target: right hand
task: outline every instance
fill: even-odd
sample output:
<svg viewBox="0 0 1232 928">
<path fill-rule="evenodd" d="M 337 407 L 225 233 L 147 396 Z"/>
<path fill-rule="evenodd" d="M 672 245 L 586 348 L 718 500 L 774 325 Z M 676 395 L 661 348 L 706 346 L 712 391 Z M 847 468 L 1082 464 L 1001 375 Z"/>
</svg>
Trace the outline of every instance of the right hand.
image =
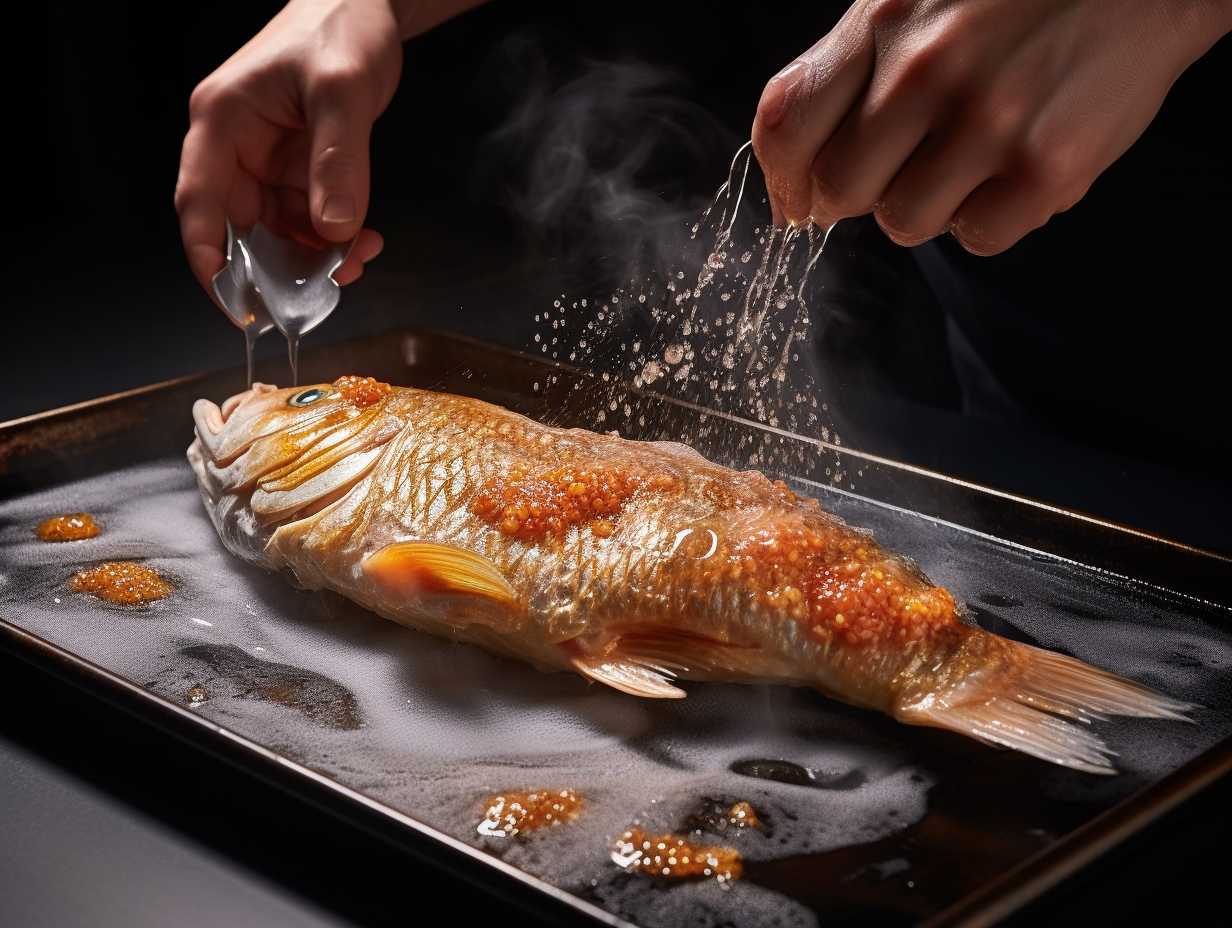
<svg viewBox="0 0 1232 928">
<path fill-rule="evenodd" d="M 379 254 L 383 244 L 380 234 L 363 226 L 369 202 L 369 138 L 373 123 L 388 105 L 398 85 L 402 61 L 400 29 L 388 0 L 292 0 L 263 30 L 197 86 L 190 99 L 190 126 L 184 141 L 175 197 L 184 247 L 193 273 L 212 299 L 211 277 L 224 265 L 225 221 L 244 227 L 259 221 L 274 231 L 320 247 L 358 237 L 349 257 L 333 276 L 340 285 L 360 278 L 364 263 Z"/>
</svg>

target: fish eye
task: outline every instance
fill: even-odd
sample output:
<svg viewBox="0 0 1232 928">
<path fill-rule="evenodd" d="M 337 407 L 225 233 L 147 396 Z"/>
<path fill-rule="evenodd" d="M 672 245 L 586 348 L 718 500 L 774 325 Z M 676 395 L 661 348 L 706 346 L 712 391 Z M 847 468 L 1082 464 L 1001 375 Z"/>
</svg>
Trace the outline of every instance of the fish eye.
<svg viewBox="0 0 1232 928">
<path fill-rule="evenodd" d="M 289 398 L 288 405 L 295 407 L 303 407 L 314 403 L 333 394 L 332 390 L 314 387 L 301 391 Z"/>
</svg>

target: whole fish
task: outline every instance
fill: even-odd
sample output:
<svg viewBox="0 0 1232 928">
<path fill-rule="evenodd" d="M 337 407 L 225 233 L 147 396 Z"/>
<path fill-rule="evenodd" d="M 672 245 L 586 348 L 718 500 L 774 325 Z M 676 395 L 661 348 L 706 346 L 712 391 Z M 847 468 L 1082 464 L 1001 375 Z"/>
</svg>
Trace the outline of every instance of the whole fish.
<svg viewBox="0 0 1232 928">
<path fill-rule="evenodd" d="M 392 621 L 522 659 L 543 670 L 571 670 L 624 692 L 644 697 L 683 698 L 673 680 L 763 681 L 810 686 L 833 698 L 888 713 L 904 723 L 945 728 L 1079 770 L 1114 773 L 1105 744 L 1083 724 L 1107 715 L 1184 719 L 1189 706 L 1069 657 L 1008 640 L 964 623 L 951 593 L 931 583 L 912 563 L 879 547 L 870 536 L 757 472 L 737 472 L 714 464 L 681 443 L 632 441 L 582 430 L 552 428 L 481 401 L 347 376 L 331 384 L 285 389 L 259 384 L 219 405 L 199 399 L 193 409 L 197 437 L 188 451 L 210 517 L 229 551 L 266 569 L 289 569 L 304 588 L 330 588 Z"/>
</svg>

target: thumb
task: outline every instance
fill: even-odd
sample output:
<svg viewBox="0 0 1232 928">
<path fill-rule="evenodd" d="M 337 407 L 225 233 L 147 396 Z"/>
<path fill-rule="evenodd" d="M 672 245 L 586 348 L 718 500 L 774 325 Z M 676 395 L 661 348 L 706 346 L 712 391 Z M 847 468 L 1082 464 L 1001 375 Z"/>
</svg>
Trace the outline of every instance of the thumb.
<svg viewBox="0 0 1232 928">
<path fill-rule="evenodd" d="M 320 96 L 308 113 L 311 143 L 309 167 L 309 208 L 314 229 L 323 239 L 333 242 L 343 242 L 355 237 L 362 227 L 368 206 L 370 177 L 369 142 L 373 121 L 368 115 L 361 94 L 336 93 Z"/>
</svg>

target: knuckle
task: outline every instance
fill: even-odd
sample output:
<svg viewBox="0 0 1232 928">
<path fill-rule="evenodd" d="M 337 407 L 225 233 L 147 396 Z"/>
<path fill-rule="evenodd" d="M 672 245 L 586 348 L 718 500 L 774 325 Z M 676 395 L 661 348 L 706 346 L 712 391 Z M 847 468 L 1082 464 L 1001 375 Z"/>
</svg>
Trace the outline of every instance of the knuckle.
<svg viewBox="0 0 1232 928">
<path fill-rule="evenodd" d="M 313 167 L 318 175 L 325 175 L 337 179 L 352 172 L 356 167 L 356 160 L 352 152 L 339 145 L 330 145 L 317 152 L 313 159 Z"/>
<path fill-rule="evenodd" d="M 759 104 L 751 130 L 751 139 L 754 153 L 759 163 L 764 168 L 768 166 L 768 162 L 772 159 L 773 140 L 775 136 L 775 130 L 767 124 L 764 97 L 763 102 Z"/>
<path fill-rule="evenodd" d="M 306 89 L 309 97 L 318 100 L 335 100 L 341 98 L 351 98 L 362 88 L 364 77 L 363 69 L 352 62 L 340 59 L 324 63 L 311 72 L 306 81 Z"/>
<path fill-rule="evenodd" d="M 908 91 L 914 94 L 954 90 L 964 86 L 970 86 L 971 81 L 962 79 L 971 69 L 970 56 L 963 51 L 971 42 L 966 28 L 951 19 L 942 25 L 925 30 L 891 46 L 887 53 L 894 63 L 891 87 L 896 94 Z"/>
<path fill-rule="evenodd" d="M 227 93 L 224 87 L 208 78 L 196 86 L 190 95 L 189 102 L 190 121 L 196 122 L 207 118 L 215 114 L 225 105 Z"/>
<path fill-rule="evenodd" d="M 985 93 L 978 96 L 967 103 L 960 117 L 962 128 L 966 131 L 977 133 L 998 150 L 1013 152 L 1019 150 L 1029 122 L 1029 103 L 1019 94 Z"/>
<path fill-rule="evenodd" d="M 1032 192 L 1046 218 L 1055 212 L 1067 209 L 1084 196 L 1091 183 L 1090 157 L 1086 147 L 1076 140 L 1054 141 L 1048 142 L 1030 142 L 1020 147 L 1016 167 L 1020 179 Z"/>
<path fill-rule="evenodd" d="M 173 197 L 174 207 L 178 215 L 182 215 L 191 209 L 199 199 L 198 192 L 194 185 L 182 176 L 177 179 Z"/>
<path fill-rule="evenodd" d="M 892 85 L 895 92 L 899 94 L 906 92 L 915 93 L 926 92 L 937 89 L 942 85 L 948 54 L 947 44 L 935 39 L 920 44 L 903 53 Z"/>
<path fill-rule="evenodd" d="M 911 13 L 915 4 L 915 0 L 873 0 L 867 6 L 868 23 L 878 30 L 890 29 L 902 23 Z"/>
<path fill-rule="evenodd" d="M 870 198 L 864 195 L 850 182 L 844 179 L 840 172 L 829 169 L 823 164 L 814 168 L 814 186 L 815 198 L 827 214 L 840 218 L 862 215 L 870 211 L 873 205 Z"/>
<path fill-rule="evenodd" d="M 1022 179 L 1033 188 L 1040 192 L 1055 190 L 1066 184 L 1077 173 L 1081 159 L 1081 153 L 1074 144 L 1062 141 L 1041 139 L 1027 139 L 1017 146 L 1015 167 Z"/>
</svg>

